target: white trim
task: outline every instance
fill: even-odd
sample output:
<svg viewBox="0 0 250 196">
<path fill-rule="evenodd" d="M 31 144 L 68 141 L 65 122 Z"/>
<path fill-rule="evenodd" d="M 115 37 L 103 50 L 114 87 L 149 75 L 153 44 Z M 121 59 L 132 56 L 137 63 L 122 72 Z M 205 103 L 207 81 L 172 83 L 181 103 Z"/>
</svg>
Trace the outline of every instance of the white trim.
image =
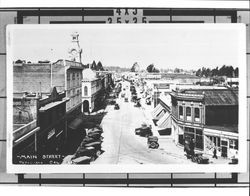
<svg viewBox="0 0 250 196">
<path fill-rule="evenodd" d="M 239 138 L 239 134 L 238 133 L 234 133 L 225 131 L 218 130 L 206 128 L 204 128 L 204 135 L 208 135 L 222 137 L 226 137 L 230 138 L 237 139 Z"/>
<path fill-rule="evenodd" d="M 220 29 L 235 30 L 237 33 L 239 42 L 237 43 L 239 52 L 237 53 L 239 61 L 238 65 L 239 67 L 240 84 L 239 91 L 239 137 L 239 164 L 235 165 L 223 164 L 210 164 L 206 165 L 188 164 L 131 164 L 117 165 L 113 164 L 69 165 L 16 165 L 12 163 L 13 131 L 13 63 L 12 61 L 14 44 L 10 44 L 13 39 L 12 33 L 17 29 L 30 28 L 30 29 L 34 28 L 34 25 L 8 25 L 6 30 L 7 38 L 7 66 L 6 64 L 7 72 L 7 130 L 7 172 L 14 173 L 72 173 L 76 172 L 81 173 L 110 173 L 108 172 L 117 173 L 138 173 L 145 172 L 150 173 L 175 172 L 173 173 L 182 172 L 214 172 L 212 173 L 221 172 L 247 172 L 247 140 L 246 142 L 247 134 L 247 119 L 246 94 L 247 90 L 246 85 L 247 84 L 246 77 L 246 28 L 244 24 L 190 24 L 186 25 L 182 24 L 174 24 L 174 26 L 182 27 L 185 26 L 189 28 L 193 28 L 199 26 L 199 28 Z M 140 28 L 144 29 L 151 28 L 162 28 L 171 26 L 173 24 L 166 25 L 158 24 L 135 24 L 137 25 L 129 24 L 113 24 L 112 28 L 116 27 L 123 28 Z M 35 29 L 44 28 L 56 28 L 62 30 L 65 28 L 75 27 L 80 28 L 80 25 L 36 25 Z M 95 27 L 110 28 L 112 25 L 105 25 L 94 25 Z M 91 28 L 93 25 L 89 25 L 85 24 L 83 28 Z"/>
</svg>

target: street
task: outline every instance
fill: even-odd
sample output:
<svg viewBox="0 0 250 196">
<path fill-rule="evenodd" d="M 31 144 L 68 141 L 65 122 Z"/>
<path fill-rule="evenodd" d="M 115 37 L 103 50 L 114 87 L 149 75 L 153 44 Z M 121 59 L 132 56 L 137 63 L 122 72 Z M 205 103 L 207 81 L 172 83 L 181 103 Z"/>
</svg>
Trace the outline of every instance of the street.
<svg viewBox="0 0 250 196">
<path fill-rule="evenodd" d="M 128 96 L 128 102 L 124 102 L 124 98 L 119 97 L 116 101 L 120 106 L 120 110 L 114 110 L 114 105 L 109 105 L 106 109 L 107 113 L 102 122 L 102 126 L 104 131 L 103 135 L 104 139 L 102 146 L 104 153 L 95 161 L 90 164 L 163 164 L 186 163 L 192 163 L 184 157 L 177 157 L 165 152 L 161 147 L 161 142 L 159 149 L 149 149 L 147 146 L 147 138 L 135 135 L 135 128 L 140 127 L 142 122 L 146 122 L 146 118 L 144 114 L 143 109 L 138 107 L 134 107 L 134 103 L 130 101 L 130 94 L 129 85 L 127 89 L 128 82 L 123 88 L 125 87 L 126 91 L 126 96 Z"/>
</svg>

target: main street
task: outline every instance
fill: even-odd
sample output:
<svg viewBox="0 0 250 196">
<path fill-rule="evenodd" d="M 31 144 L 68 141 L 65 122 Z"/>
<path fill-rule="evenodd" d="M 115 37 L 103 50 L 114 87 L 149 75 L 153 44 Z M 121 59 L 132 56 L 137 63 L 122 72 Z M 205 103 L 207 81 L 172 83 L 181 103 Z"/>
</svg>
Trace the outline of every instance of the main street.
<svg viewBox="0 0 250 196">
<path fill-rule="evenodd" d="M 122 89 L 125 88 L 125 93 L 129 101 L 125 102 L 123 97 L 119 96 L 116 101 L 120 106 L 120 110 L 114 110 L 114 105 L 109 105 L 106 109 L 107 113 L 103 119 L 102 126 L 104 131 L 103 135 L 104 139 L 102 146 L 104 153 L 95 161 L 90 164 L 162 164 L 185 163 L 191 163 L 191 161 L 186 160 L 184 156 L 177 158 L 167 153 L 162 149 L 149 149 L 147 146 L 147 138 L 135 135 L 135 128 L 140 127 L 142 122 L 146 122 L 146 118 L 144 112 L 142 108 L 134 107 L 134 103 L 130 101 L 130 96 L 129 83 L 125 82 L 123 85 Z"/>
</svg>

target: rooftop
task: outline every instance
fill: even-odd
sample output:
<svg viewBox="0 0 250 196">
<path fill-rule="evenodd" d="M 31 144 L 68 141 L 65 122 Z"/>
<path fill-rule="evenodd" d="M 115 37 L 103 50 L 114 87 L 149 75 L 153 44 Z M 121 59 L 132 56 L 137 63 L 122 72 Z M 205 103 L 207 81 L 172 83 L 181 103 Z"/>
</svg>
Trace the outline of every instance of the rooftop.
<svg viewBox="0 0 250 196">
<path fill-rule="evenodd" d="M 198 99 L 202 100 L 203 99 L 205 105 L 211 105 L 209 106 L 216 105 L 238 105 L 238 90 L 236 89 L 186 89 L 184 90 L 174 91 L 171 95 L 177 98 L 185 100 L 188 99 L 188 100 L 193 99 Z"/>
<path fill-rule="evenodd" d="M 197 94 L 201 95 L 204 94 L 204 99 L 205 105 L 238 105 L 238 90 L 236 89 L 197 89 L 193 90 L 184 90 L 185 93 L 192 94 Z"/>
</svg>

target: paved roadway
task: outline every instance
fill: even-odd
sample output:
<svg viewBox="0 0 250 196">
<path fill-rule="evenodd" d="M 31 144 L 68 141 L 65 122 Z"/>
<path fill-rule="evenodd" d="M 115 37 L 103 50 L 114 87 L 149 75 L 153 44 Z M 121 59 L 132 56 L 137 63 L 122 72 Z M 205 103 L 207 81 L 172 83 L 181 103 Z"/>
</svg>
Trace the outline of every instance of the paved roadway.
<svg viewBox="0 0 250 196">
<path fill-rule="evenodd" d="M 130 100 L 130 90 L 129 85 L 126 91 L 129 95 L 129 102 L 124 102 L 124 99 L 120 97 L 117 100 L 120 106 L 120 110 L 114 110 L 114 106 L 108 106 L 107 109 L 108 113 L 104 117 L 102 122 L 104 141 L 102 145 L 104 152 L 97 160 L 90 164 L 161 164 L 186 163 L 191 161 L 188 161 L 184 158 L 175 158 L 167 154 L 161 149 L 148 149 L 147 144 L 147 139 L 139 136 L 134 133 L 135 128 L 140 127 L 141 123 L 146 121 L 146 118 L 142 109 L 134 106 L 134 105 Z M 124 83 L 122 88 L 126 88 L 127 84 L 126 82 L 124 87 Z"/>
</svg>

